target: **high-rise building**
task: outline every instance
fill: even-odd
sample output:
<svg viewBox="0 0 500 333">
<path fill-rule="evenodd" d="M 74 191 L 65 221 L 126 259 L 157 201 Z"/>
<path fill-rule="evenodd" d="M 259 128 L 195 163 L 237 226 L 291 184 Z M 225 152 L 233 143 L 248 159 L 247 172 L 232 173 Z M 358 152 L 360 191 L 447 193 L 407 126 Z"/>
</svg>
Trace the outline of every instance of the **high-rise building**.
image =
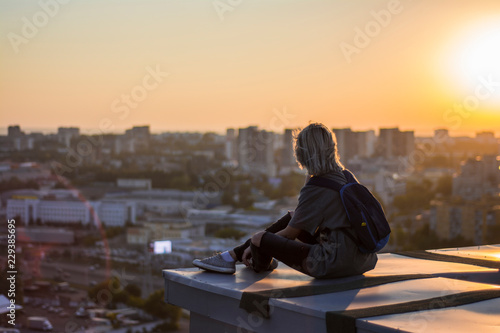
<svg viewBox="0 0 500 333">
<path fill-rule="evenodd" d="M 332 129 L 337 139 L 337 147 L 340 158 L 343 163 L 348 163 L 348 161 L 355 157 L 365 158 L 370 157 L 374 154 L 376 138 L 374 130 L 366 131 L 353 131 L 349 128 L 344 128 L 342 129 Z"/>
<path fill-rule="evenodd" d="M 274 160 L 274 133 L 263 130 L 258 130 L 257 126 L 251 126 L 246 128 L 240 128 L 238 135 L 238 163 L 241 169 L 246 172 L 264 173 L 272 177 L 276 175 L 276 166 Z"/>
<path fill-rule="evenodd" d="M 439 143 L 448 141 L 449 139 L 450 138 L 448 129 L 436 129 L 434 132 L 434 140 Z"/>
<path fill-rule="evenodd" d="M 400 156 L 408 156 L 414 151 L 415 147 L 415 139 L 413 131 L 401 131 L 397 128 L 382 128 L 381 127 L 377 144 L 377 150 L 378 154 L 386 158 L 392 158 Z"/>
<path fill-rule="evenodd" d="M 478 199 L 487 194 L 495 196 L 499 194 L 500 176 L 500 159 L 498 156 L 490 155 L 469 159 L 461 164 L 460 173 L 453 178 L 453 195 L 469 199 Z"/>
<path fill-rule="evenodd" d="M 350 128 L 344 128 L 340 129 L 332 129 L 336 137 L 337 143 L 337 150 L 341 159 L 345 164 L 349 160 L 356 155 L 357 151 L 358 141 L 357 143 L 357 138 Z"/>
<path fill-rule="evenodd" d="M 496 225 L 500 225 L 500 208 L 497 201 L 489 199 L 478 201 L 450 200 L 434 200 L 431 202 L 430 217 L 430 229 L 436 232 L 437 236 L 442 239 L 452 239 L 460 236 L 473 242 L 477 245 L 484 244 L 489 227 Z"/>
<path fill-rule="evenodd" d="M 150 126 L 135 126 L 131 129 L 126 130 L 125 134 L 127 137 L 142 140 L 149 140 L 150 138 Z"/>
<path fill-rule="evenodd" d="M 495 137 L 493 132 L 489 132 L 486 131 L 482 132 L 477 132 L 476 135 L 476 139 L 479 143 L 486 144 L 493 144 L 497 143 L 497 141 Z"/>
<path fill-rule="evenodd" d="M 59 127 L 58 130 L 57 137 L 58 141 L 67 147 L 69 147 L 73 138 L 76 138 L 80 136 L 80 129 L 76 127 Z"/>
<path fill-rule="evenodd" d="M 20 126 L 18 125 L 8 126 L 8 137 L 10 138 L 14 138 L 22 136 L 24 134 L 21 130 Z"/>
<path fill-rule="evenodd" d="M 228 160 L 231 161 L 237 160 L 237 141 L 235 129 L 231 128 L 228 128 L 226 132 L 225 151 L 225 155 Z"/>
<path fill-rule="evenodd" d="M 34 149 L 34 144 L 35 140 L 33 136 L 27 135 L 22 131 L 19 125 L 8 126 L 7 142 L 9 142 L 9 148 L 17 151 L 28 150 Z"/>
<path fill-rule="evenodd" d="M 245 128 L 240 128 L 238 131 L 238 141 L 237 157 L 239 166 L 244 170 L 249 168 L 249 165 L 254 162 L 256 157 L 255 144 L 257 140 L 257 133 L 258 131 L 257 126 L 252 126 Z"/>
<path fill-rule="evenodd" d="M 297 163 L 295 159 L 293 145 L 293 129 L 285 129 L 284 135 L 283 138 L 283 144 L 281 162 L 281 166 L 284 167 L 292 167 L 297 166 Z"/>
<path fill-rule="evenodd" d="M 356 132 L 359 137 L 358 142 L 358 155 L 361 157 L 372 157 L 375 152 L 376 138 L 375 131 L 373 130 L 370 130 L 366 131 Z"/>
<path fill-rule="evenodd" d="M 430 155 L 446 155 L 450 156 L 452 151 L 452 147 L 454 140 L 450 138 L 448 129 L 441 128 L 443 129 L 438 129 L 434 130 L 434 134 L 431 141 L 425 139 L 421 140 L 417 140 L 422 144 L 422 148 Z"/>
<path fill-rule="evenodd" d="M 120 147 L 119 147 L 118 151 L 126 151 L 132 153 L 134 153 L 141 149 L 147 149 L 149 146 L 151 134 L 150 133 L 150 126 L 135 126 L 131 129 L 126 130 L 124 135 L 119 138 L 120 144 L 119 142 Z"/>
</svg>

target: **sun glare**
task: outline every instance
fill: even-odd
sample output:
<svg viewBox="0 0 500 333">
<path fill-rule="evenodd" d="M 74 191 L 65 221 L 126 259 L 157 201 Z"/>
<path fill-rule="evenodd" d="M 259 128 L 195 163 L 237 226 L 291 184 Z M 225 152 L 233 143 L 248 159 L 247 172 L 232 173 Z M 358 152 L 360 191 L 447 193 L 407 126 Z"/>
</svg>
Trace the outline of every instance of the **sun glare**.
<svg viewBox="0 0 500 333">
<path fill-rule="evenodd" d="M 478 75 L 499 74 L 500 64 L 500 24 L 497 26 L 479 33 L 470 41 L 464 45 L 464 50 L 459 58 L 461 70 L 463 70 L 466 75 L 473 77 Z"/>
<path fill-rule="evenodd" d="M 448 61 L 447 61 L 454 78 L 453 80 L 460 90 L 469 94 L 478 94 L 478 89 L 484 98 L 481 98 L 482 105 L 487 108 L 492 108 L 497 110 L 500 106 L 500 16 L 493 20 L 486 20 L 480 23 L 465 29 L 461 32 L 462 36 L 458 36 L 450 54 L 447 55 Z M 482 84 L 486 81 L 491 83 L 483 88 L 478 88 Z"/>
</svg>

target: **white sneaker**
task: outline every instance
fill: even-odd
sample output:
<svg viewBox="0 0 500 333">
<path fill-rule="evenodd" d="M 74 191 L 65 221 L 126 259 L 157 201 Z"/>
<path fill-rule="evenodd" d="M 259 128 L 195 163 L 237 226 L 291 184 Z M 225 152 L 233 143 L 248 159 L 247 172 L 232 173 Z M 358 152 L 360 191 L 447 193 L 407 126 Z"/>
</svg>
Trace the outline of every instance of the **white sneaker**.
<svg viewBox="0 0 500 333">
<path fill-rule="evenodd" d="M 231 274 L 235 274 L 235 261 L 231 262 L 228 262 L 223 259 L 220 253 L 215 255 L 204 259 L 196 259 L 192 262 L 194 266 L 201 268 L 208 271 L 212 271 L 222 273 Z"/>
</svg>

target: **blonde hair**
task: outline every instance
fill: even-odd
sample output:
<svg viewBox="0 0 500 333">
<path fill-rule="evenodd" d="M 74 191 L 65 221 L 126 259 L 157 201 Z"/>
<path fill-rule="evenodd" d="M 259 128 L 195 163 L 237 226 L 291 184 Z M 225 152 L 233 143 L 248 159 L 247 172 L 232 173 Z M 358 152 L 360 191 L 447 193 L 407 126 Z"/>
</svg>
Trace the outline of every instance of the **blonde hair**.
<svg viewBox="0 0 500 333">
<path fill-rule="evenodd" d="M 293 135 L 294 155 L 301 168 L 305 168 L 310 176 L 322 175 L 336 171 L 341 172 L 344 168 L 340 161 L 337 149 L 337 143 L 335 134 L 323 124 L 319 123 L 312 123 L 301 130 L 296 130 Z"/>
</svg>

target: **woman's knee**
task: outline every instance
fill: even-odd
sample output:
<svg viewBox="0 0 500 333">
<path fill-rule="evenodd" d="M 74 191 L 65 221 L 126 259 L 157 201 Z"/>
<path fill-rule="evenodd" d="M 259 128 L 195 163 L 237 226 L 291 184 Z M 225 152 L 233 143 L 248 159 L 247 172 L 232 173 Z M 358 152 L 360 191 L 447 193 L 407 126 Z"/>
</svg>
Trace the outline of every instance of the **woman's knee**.
<svg viewBox="0 0 500 333">
<path fill-rule="evenodd" d="M 260 231 L 253 235 L 251 239 L 252 244 L 253 244 L 258 247 L 260 247 L 261 243 L 262 237 L 266 231 Z"/>
</svg>

